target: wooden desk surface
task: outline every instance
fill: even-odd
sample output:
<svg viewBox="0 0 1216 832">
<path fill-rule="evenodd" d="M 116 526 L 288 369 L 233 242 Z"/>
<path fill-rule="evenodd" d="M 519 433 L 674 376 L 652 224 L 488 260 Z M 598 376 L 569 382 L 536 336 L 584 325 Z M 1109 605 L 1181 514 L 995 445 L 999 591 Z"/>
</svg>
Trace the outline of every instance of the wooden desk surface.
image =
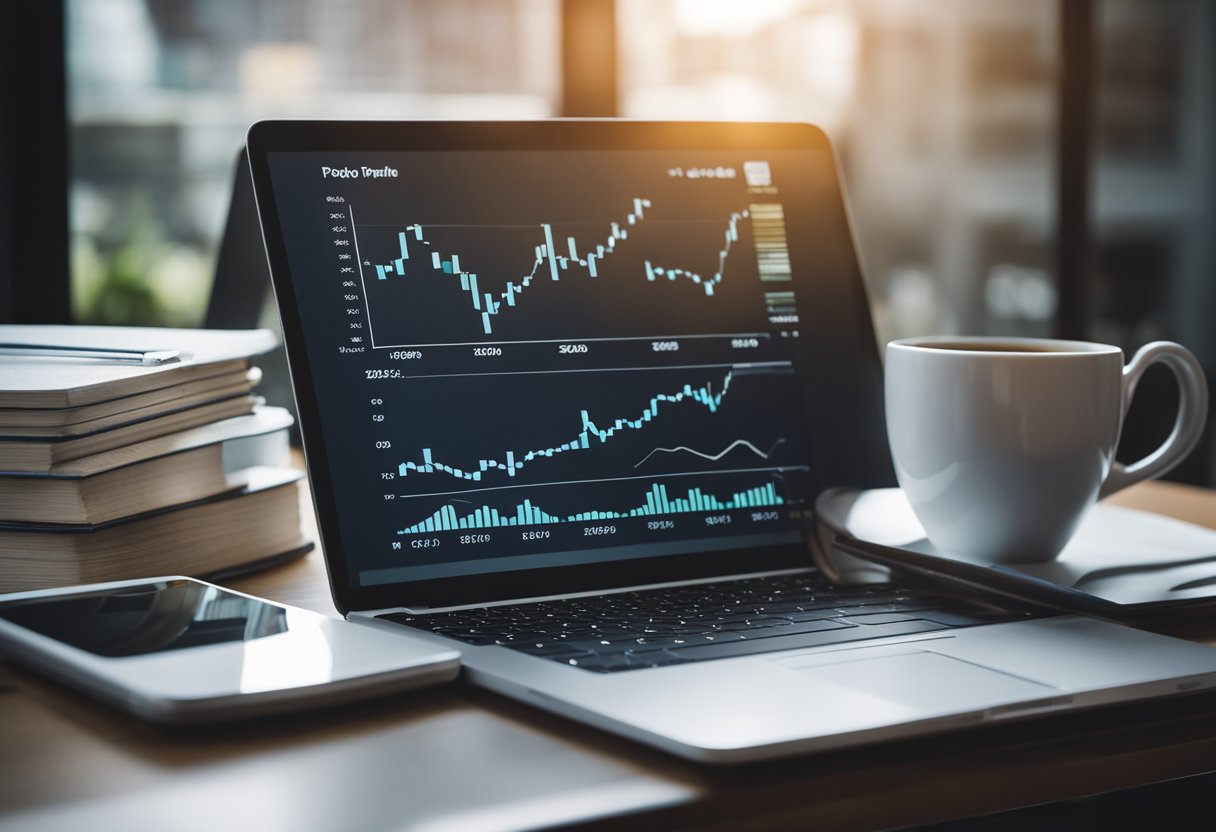
<svg viewBox="0 0 1216 832">
<path fill-rule="evenodd" d="M 0 665 L 0 829 L 214 829 L 491 830 L 580 825 L 631 828 L 864 830 L 938 822 L 1216 771 L 1216 693 L 1106 710 L 747 767 L 709 770 L 459 683 L 320 713 L 272 719 L 237 727 L 171 733 L 140 723 L 20 671 Z M 319 550 L 302 560 L 231 583 L 238 589 L 335 615 Z M 1216 492 L 1151 482 L 1115 496 L 1114 503 L 1153 510 L 1216 529 Z M 1171 629 L 1178 635 L 1216 643 L 1215 623 Z"/>
</svg>

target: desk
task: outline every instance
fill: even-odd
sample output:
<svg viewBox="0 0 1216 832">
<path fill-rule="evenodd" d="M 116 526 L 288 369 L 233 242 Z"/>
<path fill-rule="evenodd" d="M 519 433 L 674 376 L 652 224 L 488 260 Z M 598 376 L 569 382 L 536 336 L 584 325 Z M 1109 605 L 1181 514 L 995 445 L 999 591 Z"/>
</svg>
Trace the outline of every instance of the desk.
<svg viewBox="0 0 1216 832">
<path fill-rule="evenodd" d="M 411 829 L 433 832 L 571 826 L 644 828 L 861 830 L 940 822 L 1133 787 L 1216 770 L 1216 693 L 1148 705 L 1137 705 L 727 770 L 702 768 L 459 683 L 318 714 L 270 719 L 252 726 L 170 733 L 139 723 L 15 669 L 0 668 L 0 829 L 171 829 L 356 830 Z M 303 559 L 232 583 L 238 589 L 335 615 L 319 550 Z M 1145 508 L 1216 528 L 1216 492 L 1163 483 L 1147 483 L 1114 497 L 1120 505 Z M 1166 631 L 1216 644 L 1216 622 Z"/>
</svg>

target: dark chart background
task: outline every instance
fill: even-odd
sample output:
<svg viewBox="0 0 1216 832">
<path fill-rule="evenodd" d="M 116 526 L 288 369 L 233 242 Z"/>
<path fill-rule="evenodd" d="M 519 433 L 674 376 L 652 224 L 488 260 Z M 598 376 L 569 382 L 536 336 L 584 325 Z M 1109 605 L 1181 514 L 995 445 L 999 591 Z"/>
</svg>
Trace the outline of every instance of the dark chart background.
<svg viewBox="0 0 1216 832">
<path fill-rule="evenodd" d="M 781 200 L 797 191 L 798 153 L 579 152 L 274 153 L 270 163 L 318 401 L 346 556 L 355 585 L 373 584 L 798 542 L 811 486 L 800 306 L 791 272 L 810 258 L 785 236 L 790 212 L 806 209 Z M 358 178 L 323 177 L 322 166 L 360 171 Z M 396 169 L 397 177 L 367 178 L 363 167 Z"/>
</svg>

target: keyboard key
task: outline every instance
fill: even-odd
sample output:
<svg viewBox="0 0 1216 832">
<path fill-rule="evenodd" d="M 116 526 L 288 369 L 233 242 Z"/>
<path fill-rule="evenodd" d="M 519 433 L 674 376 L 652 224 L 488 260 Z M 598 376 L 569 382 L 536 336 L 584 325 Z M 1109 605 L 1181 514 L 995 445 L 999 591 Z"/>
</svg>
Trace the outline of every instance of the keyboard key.
<svg viewBox="0 0 1216 832">
<path fill-rule="evenodd" d="M 563 662 L 583 669 L 601 672 L 635 669 L 675 663 L 679 660 L 664 655 L 661 650 L 654 653 L 634 656 L 624 654 L 612 655 L 598 655 L 587 658 L 574 658 L 563 660 Z M 657 658 L 647 659 L 649 655 Z"/>
<path fill-rule="evenodd" d="M 856 624 L 867 625 L 889 624 L 895 622 L 921 619 L 922 616 L 917 614 L 892 612 L 882 613 L 854 614 L 850 612 L 842 619 Z"/>
<path fill-rule="evenodd" d="M 782 616 L 795 623 L 801 622 L 826 619 L 835 617 L 839 617 L 839 611 L 834 609 L 822 609 L 810 611 L 791 613 Z"/>
<path fill-rule="evenodd" d="M 668 650 L 676 658 L 686 661 L 724 658 L 850 642 L 869 639 L 946 629 L 943 625 L 925 621 L 911 621 L 871 627 L 858 627 L 757 639 L 753 638 L 725 644 L 704 645 Z"/>
<path fill-rule="evenodd" d="M 535 656 L 551 658 L 562 658 L 594 655 L 591 651 L 575 649 L 570 645 L 565 643 L 551 643 L 547 644 L 527 644 L 515 645 L 514 649 Z"/>
<path fill-rule="evenodd" d="M 741 640 L 746 637 L 742 634 L 730 632 L 688 635 L 666 638 L 639 638 L 634 652 L 675 647 L 732 642 Z"/>
<path fill-rule="evenodd" d="M 803 633 L 817 632 L 829 630 L 850 628 L 856 626 L 841 619 L 822 619 L 796 623 L 790 623 L 783 627 L 767 628 L 741 634 L 746 638 L 750 640 L 774 638 Z"/>
<path fill-rule="evenodd" d="M 989 610 L 978 608 L 974 610 L 953 610 L 949 611 L 941 610 L 927 611 L 920 613 L 918 617 L 948 626 L 955 627 L 973 626 L 1008 621 L 1021 616 L 1011 616 L 1008 612 L 997 610 Z"/>
</svg>

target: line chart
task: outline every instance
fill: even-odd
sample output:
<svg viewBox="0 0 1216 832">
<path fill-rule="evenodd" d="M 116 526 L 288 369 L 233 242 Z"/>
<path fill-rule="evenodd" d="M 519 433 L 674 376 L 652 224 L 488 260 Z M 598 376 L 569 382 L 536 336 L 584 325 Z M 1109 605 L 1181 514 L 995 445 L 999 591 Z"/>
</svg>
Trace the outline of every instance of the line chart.
<svg viewBox="0 0 1216 832">
<path fill-rule="evenodd" d="M 556 223 L 546 222 L 535 226 L 539 238 L 532 246 L 534 258 L 530 269 L 508 280 L 501 291 L 485 291 L 486 277 L 466 268 L 459 253 L 441 251 L 427 235 L 427 228 L 478 227 L 452 225 L 434 226 L 412 223 L 397 232 L 398 256 L 382 262 L 360 260 L 360 269 L 374 269 L 377 282 L 392 282 L 399 278 L 412 280 L 421 276 L 446 275 L 467 296 L 468 308 L 479 316 L 484 334 L 493 334 L 494 319 L 517 305 L 520 297 L 540 278 L 560 283 L 563 274 L 578 268 L 590 279 L 601 278 L 600 264 L 620 249 L 630 235 L 630 229 L 644 224 L 652 200 L 635 196 L 623 221 L 610 221 L 608 231 L 602 242 L 583 245 L 573 236 L 566 236 L 564 250 L 559 247 L 554 229 Z M 718 286 L 723 282 L 728 258 L 735 243 L 739 241 L 739 224 L 751 216 L 751 207 L 730 213 L 721 235 L 721 246 L 717 253 L 717 269 L 708 277 L 693 269 L 663 265 L 648 257 L 642 263 L 642 272 L 649 283 L 687 281 L 701 287 L 707 297 L 714 297 Z"/>
<path fill-rule="evenodd" d="M 663 447 L 655 448 L 633 466 L 639 467 L 652 457 L 660 453 L 672 454 L 680 452 L 686 452 L 709 461 L 719 461 L 736 448 L 745 447 L 757 456 L 766 460 L 770 459 L 778 447 L 786 442 L 786 438 L 780 438 L 774 442 L 767 452 L 761 450 L 748 440 L 738 439 L 732 442 L 721 451 L 715 454 L 708 454 L 684 445 L 669 448 Z"/>
<path fill-rule="evenodd" d="M 592 440 L 602 445 L 624 430 L 640 430 L 659 415 L 662 403 L 675 404 L 688 400 L 704 406 L 711 414 L 717 412 L 731 385 L 734 371 L 727 371 L 715 393 L 713 382 L 708 382 L 699 388 L 687 383 L 678 392 L 655 394 L 637 418 L 615 418 L 608 427 L 599 427 L 585 408 L 580 410 L 581 427 L 575 438 L 551 447 L 530 450 L 522 452 L 507 451 L 498 459 L 479 459 L 474 465 L 459 467 L 433 460 L 432 448 L 422 448 L 422 460 L 398 463 L 398 476 L 404 477 L 421 474 L 444 473 L 460 479 L 481 482 L 483 474 L 492 471 L 504 471 L 511 478 L 529 462 L 539 458 L 548 458 L 570 451 L 586 450 L 592 447 Z"/>
</svg>

